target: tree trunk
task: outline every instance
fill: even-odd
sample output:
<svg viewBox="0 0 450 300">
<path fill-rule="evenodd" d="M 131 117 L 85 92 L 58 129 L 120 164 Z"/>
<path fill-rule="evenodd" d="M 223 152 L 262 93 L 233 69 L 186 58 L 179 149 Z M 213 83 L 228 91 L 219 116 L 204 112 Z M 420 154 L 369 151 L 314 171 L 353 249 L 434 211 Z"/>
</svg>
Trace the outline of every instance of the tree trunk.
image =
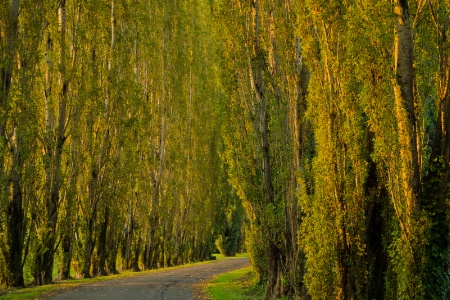
<svg viewBox="0 0 450 300">
<path fill-rule="evenodd" d="M 271 241 L 267 241 L 266 249 L 265 250 L 267 262 L 267 276 L 268 276 L 266 284 L 264 299 L 278 299 L 281 293 L 280 292 L 282 288 L 281 276 L 281 265 L 279 259 L 280 255 L 280 251 L 277 245 L 276 245 Z"/>
<path fill-rule="evenodd" d="M 111 274 L 118 274 L 117 266 L 116 261 L 117 263 L 117 257 L 119 249 L 119 244 L 120 244 L 118 236 L 121 234 L 117 233 L 112 230 L 111 229 L 108 233 L 109 237 L 107 241 L 108 245 L 108 249 L 107 262 L 108 272 Z"/>
<path fill-rule="evenodd" d="M 260 23 L 260 9 L 258 0 L 252 0 L 253 28 L 253 38 L 254 56 L 250 64 L 251 84 L 255 95 L 257 110 L 257 114 L 255 118 L 256 126 L 260 131 L 256 133 L 259 135 L 263 167 L 263 186 L 265 198 L 265 207 L 275 206 L 275 198 L 273 184 L 270 155 L 269 134 L 268 124 L 269 116 L 267 111 L 268 93 L 266 85 L 263 79 L 263 73 L 266 68 L 265 59 L 263 55 L 260 43 L 260 33 L 259 29 Z M 270 224 L 267 229 L 265 245 L 265 251 L 267 262 L 267 281 L 264 299 L 268 299 L 279 296 L 282 287 L 280 277 L 281 264 L 280 259 L 280 251 L 278 247 L 272 239 L 275 228 L 271 228 L 275 224 Z"/>
<path fill-rule="evenodd" d="M 133 254 L 133 258 L 132 267 L 131 266 L 132 271 L 137 272 L 141 271 L 139 265 L 139 261 L 141 250 L 141 239 L 139 236 L 135 242 Z"/>
<path fill-rule="evenodd" d="M 406 230 L 411 232 L 411 219 L 413 215 L 420 211 L 421 206 L 420 199 L 420 172 L 418 151 L 417 144 L 417 125 L 415 111 L 413 85 L 414 80 L 413 57 L 413 38 L 409 19 L 408 4 L 408 0 L 396 0 L 394 3 L 395 25 L 395 67 L 396 79 L 394 83 L 395 101 L 395 112 L 398 123 L 401 165 L 401 175 L 403 192 L 407 207 L 407 226 Z M 407 232 L 407 236 L 411 233 Z"/>
<path fill-rule="evenodd" d="M 62 264 L 60 269 L 58 272 L 61 279 L 65 280 L 70 279 L 70 272 L 73 252 L 74 238 L 74 233 L 76 229 L 76 225 L 74 223 L 75 204 L 75 200 L 77 192 L 76 174 L 78 173 L 77 168 L 77 163 L 78 157 L 75 148 L 76 143 L 72 142 L 71 147 L 70 170 L 70 174 L 68 191 L 66 194 L 66 199 L 67 203 L 65 210 L 64 221 L 62 222 L 60 231 L 62 231 L 60 239 L 61 239 L 62 255 Z"/>
<path fill-rule="evenodd" d="M 157 252 L 159 241 L 158 233 L 159 219 L 159 213 L 160 191 L 162 183 L 162 177 L 164 172 L 165 160 L 166 127 L 167 129 L 166 120 L 165 98 L 163 99 L 162 108 L 161 124 L 160 131 L 159 152 L 156 153 L 159 164 L 156 171 L 153 172 L 153 180 L 152 185 L 153 189 L 150 213 L 148 219 L 149 228 L 148 230 L 147 243 L 145 253 L 146 268 L 153 269 L 157 268 Z"/>
<path fill-rule="evenodd" d="M 81 274 L 83 278 L 90 278 L 92 277 L 90 272 L 92 253 L 93 255 L 94 247 L 93 230 L 94 222 L 92 218 L 89 218 L 88 223 L 85 241 L 84 246 L 84 256 L 83 265 L 82 269 Z"/>
<path fill-rule="evenodd" d="M 158 252 L 157 252 L 159 245 L 156 234 L 157 234 L 157 226 L 159 226 L 159 223 L 156 216 L 152 216 L 148 219 L 150 219 L 149 223 L 150 225 L 148 239 L 147 244 L 145 248 L 145 267 L 148 269 L 154 269 L 158 268 Z"/>
<path fill-rule="evenodd" d="M 100 153 L 91 168 L 91 178 L 88 184 L 88 200 L 90 207 L 87 218 L 88 218 L 86 231 L 85 235 L 84 250 L 84 265 L 82 271 L 82 276 L 85 278 L 90 278 L 91 276 L 90 271 L 92 255 L 93 254 L 96 241 L 95 229 L 95 225 L 97 221 L 97 217 L 100 203 L 99 195 L 100 175 L 100 166 L 103 162 L 104 158 L 105 145 L 101 148 Z M 103 142 L 106 144 L 109 136 L 107 130 L 105 138 Z"/>
<path fill-rule="evenodd" d="M 108 261 L 108 272 L 111 274 L 119 274 L 119 272 L 117 269 L 117 265 L 116 261 L 117 261 L 118 248 L 114 248 L 109 252 Z"/>
<path fill-rule="evenodd" d="M 70 279 L 70 274 L 72 255 L 72 246 L 73 242 L 72 237 L 70 232 L 69 234 L 65 234 L 62 238 L 62 266 L 60 272 L 60 276 L 62 280 L 65 280 Z"/>
<path fill-rule="evenodd" d="M 104 124 L 105 122 L 104 134 L 98 154 L 93 154 L 93 162 L 90 168 L 91 177 L 88 184 L 88 202 L 91 208 L 88 212 L 88 218 L 87 231 L 85 240 L 84 263 L 81 275 L 85 278 L 91 278 L 90 270 L 92 263 L 92 256 L 97 241 L 97 237 L 95 233 L 95 225 L 98 220 L 98 213 L 102 206 L 105 205 L 100 197 L 104 170 L 110 156 L 110 135 L 111 101 L 111 91 L 114 83 L 112 73 L 113 54 L 115 46 L 115 26 L 116 22 L 115 15 L 115 1 L 111 0 L 111 51 L 108 63 L 108 74 L 109 72 L 107 87 L 104 104 Z M 106 215 L 102 224 L 99 237 L 104 240 L 99 242 L 104 244 L 98 246 L 101 247 L 106 244 L 106 238 L 108 223 Z M 104 265 L 105 253 L 102 253 L 104 249 L 97 249 L 99 252 L 99 257 L 102 265 L 99 270 L 94 270 L 94 273 L 99 272 L 99 274 L 107 274 Z"/>
<path fill-rule="evenodd" d="M 12 198 L 8 206 L 8 222 L 9 254 L 8 268 L 12 276 L 11 286 L 17 286 L 24 287 L 23 266 L 22 258 L 23 254 L 24 236 L 24 211 L 22 205 L 22 191 L 20 175 L 18 170 L 14 169 L 11 174 Z M 21 167 L 22 163 L 18 162 L 16 167 Z M 20 156 L 19 152 L 16 156 Z"/>
<path fill-rule="evenodd" d="M 106 268 L 106 259 L 108 255 L 107 244 L 107 235 L 109 224 L 109 209 L 107 206 L 105 209 L 105 213 L 104 220 L 101 225 L 100 234 L 99 234 L 97 251 L 99 260 L 98 267 L 97 272 L 96 270 L 97 275 L 102 276 L 103 276 L 107 275 Z"/>
<path fill-rule="evenodd" d="M 375 135 L 367 126 L 365 143 L 366 149 L 366 155 L 368 158 L 368 163 L 367 178 L 364 184 L 364 191 L 365 195 L 369 199 L 369 205 L 365 211 L 367 243 L 367 248 L 366 259 L 368 267 L 368 294 L 375 299 L 385 299 L 386 283 L 385 274 L 387 271 L 389 258 L 387 253 L 383 247 L 383 237 L 386 233 L 385 219 L 383 216 L 383 210 L 388 204 L 388 199 L 386 191 L 382 183 L 378 180 L 377 167 L 371 156 L 374 150 L 374 141 Z"/>
<path fill-rule="evenodd" d="M 66 23 L 65 0 L 57 0 L 58 8 L 60 55 L 58 78 L 59 89 L 58 100 L 56 136 L 55 137 L 53 132 L 54 128 L 52 109 L 48 99 L 52 96 L 50 79 L 53 66 L 51 62 L 47 61 L 47 79 L 45 96 L 46 98 L 46 123 L 47 128 L 46 147 L 46 154 L 48 161 L 46 168 L 46 190 L 47 224 L 48 232 L 44 239 L 46 245 L 42 245 L 44 252 L 40 256 L 38 268 L 40 269 L 37 275 L 41 278 L 35 278 L 35 281 L 41 284 L 49 284 L 53 280 L 52 276 L 54 260 L 56 236 L 56 229 L 58 218 L 58 209 L 60 198 L 59 194 L 62 183 L 62 170 L 61 166 L 62 162 L 63 149 L 66 139 L 66 115 L 67 95 L 69 87 L 65 77 L 66 69 L 66 60 L 65 55 L 66 45 L 65 41 Z M 47 40 L 47 51 L 51 51 L 53 47 L 50 35 Z"/>
<path fill-rule="evenodd" d="M 421 193 L 421 177 L 417 138 L 418 125 L 415 112 L 414 89 L 414 69 L 413 64 L 414 58 L 413 43 L 413 36 L 409 19 L 408 0 L 395 0 L 394 5 L 395 27 L 395 46 L 394 50 L 396 79 L 393 81 L 395 114 L 398 126 L 398 138 L 400 159 L 399 163 L 400 183 L 402 195 L 396 198 L 401 200 L 392 199 L 400 222 L 402 239 L 410 249 L 410 256 L 403 259 L 404 268 L 410 269 L 406 272 L 406 291 L 411 295 L 421 295 L 423 291 L 423 271 L 423 229 L 418 223 L 422 212 Z M 404 210 L 403 203 L 407 204 Z"/>
</svg>

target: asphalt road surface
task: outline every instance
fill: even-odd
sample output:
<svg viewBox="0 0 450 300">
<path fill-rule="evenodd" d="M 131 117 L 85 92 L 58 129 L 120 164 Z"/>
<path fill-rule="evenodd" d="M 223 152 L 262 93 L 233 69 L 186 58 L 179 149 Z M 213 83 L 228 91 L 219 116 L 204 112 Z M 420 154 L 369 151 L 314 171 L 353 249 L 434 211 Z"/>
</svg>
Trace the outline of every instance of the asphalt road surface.
<svg viewBox="0 0 450 300">
<path fill-rule="evenodd" d="M 106 299 L 110 300 L 129 299 L 175 300 L 190 299 L 205 299 L 202 295 L 200 285 L 207 282 L 214 276 L 223 273 L 249 266 L 249 262 L 247 258 L 232 258 L 204 264 L 188 266 L 174 269 L 162 270 L 157 272 L 145 273 L 132 277 L 108 280 L 92 284 L 84 285 L 73 288 L 64 293 L 54 296 L 48 299 Z"/>
</svg>

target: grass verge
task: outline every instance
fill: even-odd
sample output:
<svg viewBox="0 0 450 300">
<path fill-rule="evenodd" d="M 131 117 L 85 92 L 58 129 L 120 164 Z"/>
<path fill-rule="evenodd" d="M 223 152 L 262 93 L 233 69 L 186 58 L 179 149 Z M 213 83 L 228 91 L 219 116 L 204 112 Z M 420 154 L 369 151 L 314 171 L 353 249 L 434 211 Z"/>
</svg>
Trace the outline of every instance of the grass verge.
<svg viewBox="0 0 450 300">
<path fill-rule="evenodd" d="M 211 300 L 227 300 L 231 299 L 236 300 L 254 300 L 263 299 L 264 292 L 256 283 L 256 276 L 251 267 L 248 267 L 219 275 L 206 286 L 206 291 Z"/>
</svg>

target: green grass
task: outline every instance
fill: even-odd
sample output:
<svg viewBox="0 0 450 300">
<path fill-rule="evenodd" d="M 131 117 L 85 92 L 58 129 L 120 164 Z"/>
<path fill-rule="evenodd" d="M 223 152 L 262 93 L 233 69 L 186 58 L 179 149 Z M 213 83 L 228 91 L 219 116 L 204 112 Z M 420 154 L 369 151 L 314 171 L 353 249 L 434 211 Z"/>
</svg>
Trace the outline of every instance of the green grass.
<svg viewBox="0 0 450 300">
<path fill-rule="evenodd" d="M 41 295 L 48 294 L 55 290 L 56 289 L 56 285 L 46 285 L 44 286 L 36 287 L 13 290 L 10 290 L 7 294 L 1 295 L 0 294 L 0 299 L 36 299 L 40 297 Z"/>
<path fill-rule="evenodd" d="M 263 299 L 264 291 L 260 287 L 256 285 L 256 276 L 251 267 L 248 267 L 223 274 L 218 276 L 207 285 L 206 291 L 212 300 L 230 300 L 228 299 L 238 300 Z"/>
</svg>

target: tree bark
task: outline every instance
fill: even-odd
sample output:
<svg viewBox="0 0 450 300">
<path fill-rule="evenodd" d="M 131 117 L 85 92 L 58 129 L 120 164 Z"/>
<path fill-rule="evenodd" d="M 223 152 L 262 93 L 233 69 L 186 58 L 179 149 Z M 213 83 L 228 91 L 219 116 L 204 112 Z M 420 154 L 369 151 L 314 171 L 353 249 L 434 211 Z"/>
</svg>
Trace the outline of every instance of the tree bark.
<svg viewBox="0 0 450 300">
<path fill-rule="evenodd" d="M 407 226 L 411 227 L 411 216 L 419 211 L 421 207 L 420 198 L 420 172 L 418 151 L 417 144 L 417 125 L 414 104 L 414 95 L 413 88 L 414 80 L 413 57 L 413 37 L 409 19 L 408 4 L 408 0 L 396 0 L 394 3 L 395 27 L 395 46 L 394 50 L 395 60 L 395 68 L 396 78 L 394 82 L 395 104 L 395 112 L 398 123 L 401 165 L 401 175 L 404 198 L 406 202 L 407 212 Z"/>
<path fill-rule="evenodd" d="M 399 164 L 401 195 L 392 199 L 401 228 L 401 238 L 409 248 L 410 257 L 405 257 L 403 261 L 404 267 L 409 269 L 406 273 L 406 290 L 408 294 L 415 295 L 423 293 L 423 289 L 418 288 L 424 281 L 423 270 L 424 264 L 422 254 L 424 239 L 421 227 L 418 222 L 422 213 L 422 206 L 421 199 L 422 187 L 418 146 L 418 125 L 415 111 L 414 88 L 414 79 L 415 73 L 413 65 L 414 61 L 414 47 L 413 35 L 410 24 L 408 2 L 407 0 L 395 0 L 394 5 L 394 11 L 395 23 L 394 38 L 395 71 L 396 77 L 393 81 L 395 115 L 398 126 L 398 138 L 400 159 Z"/>
</svg>

